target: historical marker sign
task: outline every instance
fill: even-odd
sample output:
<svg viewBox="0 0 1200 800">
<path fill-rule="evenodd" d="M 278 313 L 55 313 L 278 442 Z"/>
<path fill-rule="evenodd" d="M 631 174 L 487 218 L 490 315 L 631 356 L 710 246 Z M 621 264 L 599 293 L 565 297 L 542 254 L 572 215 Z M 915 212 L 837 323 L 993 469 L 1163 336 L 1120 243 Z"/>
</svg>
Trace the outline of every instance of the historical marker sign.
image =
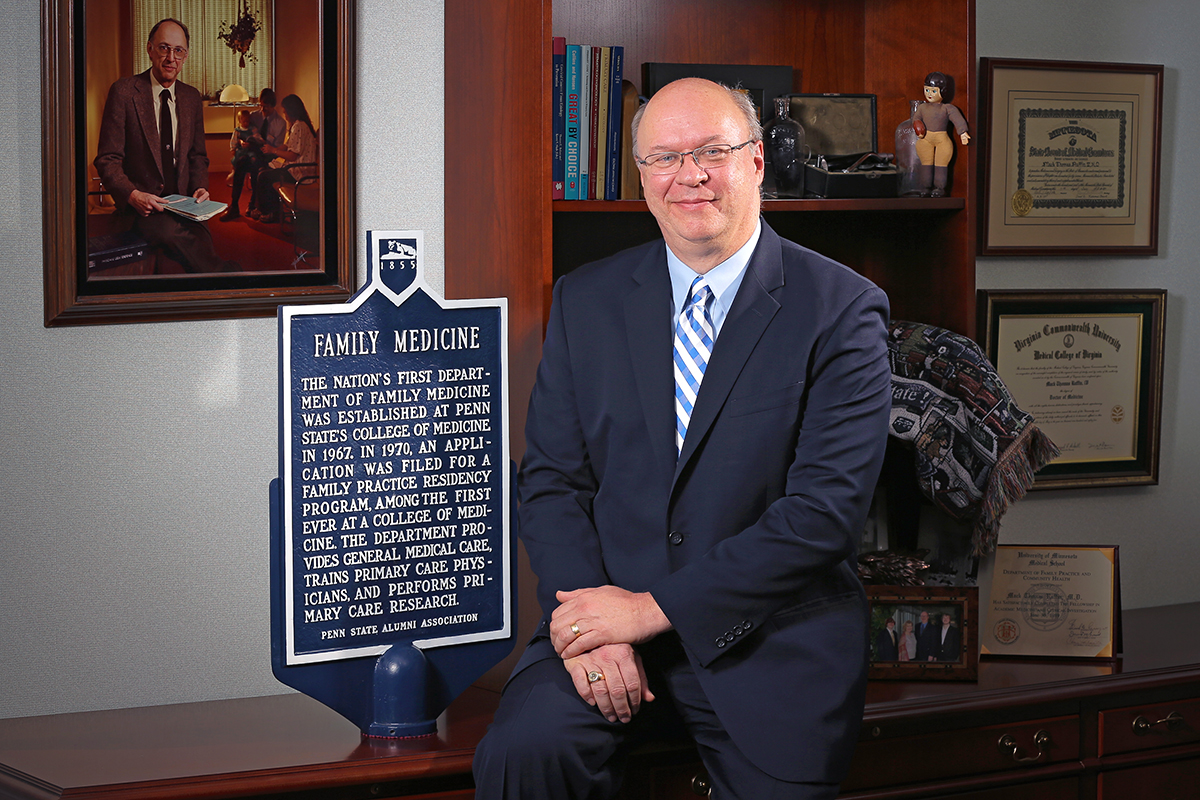
<svg viewBox="0 0 1200 800">
<path fill-rule="evenodd" d="M 509 442 L 507 396 L 507 308 L 505 299 L 447 301 L 434 295 L 424 282 L 420 265 L 421 232 L 370 232 L 367 240 L 372 282 L 345 304 L 280 307 L 282 521 L 284 554 L 283 575 L 287 665 L 379 655 L 398 642 L 426 648 L 506 638 L 511 634 Z"/>
</svg>

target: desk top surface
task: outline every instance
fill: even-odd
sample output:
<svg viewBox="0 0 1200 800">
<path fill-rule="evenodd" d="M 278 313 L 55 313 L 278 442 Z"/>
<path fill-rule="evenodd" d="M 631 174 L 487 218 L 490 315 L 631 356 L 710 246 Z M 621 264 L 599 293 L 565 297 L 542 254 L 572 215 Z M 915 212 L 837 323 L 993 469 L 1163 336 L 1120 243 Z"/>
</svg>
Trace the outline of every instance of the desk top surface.
<svg viewBox="0 0 1200 800">
<path fill-rule="evenodd" d="M 468 772 L 475 745 L 486 729 L 498 701 L 497 693 L 472 687 L 440 717 L 437 736 L 395 741 L 363 738 L 353 724 L 309 697 L 298 694 L 0 720 L 0 796 L 9 791 L 19 796 L 131 797 L 216 796 L 286 790 L 289 785 L 310 788 Z M 922 707 L 957 702 L 966 710 L 989 702 L 1000 704 L 1015 690 L 1024 694 L 1071 683 L 1111 690 L 1123 684 L 1200 663 L 1200 641 L 1177 633 L 1194 629 L 1200 617 L 1200 602 L 1124 613 L 1124 658 L 1106 662 L 982 660 L 978 682 L 871 682 L 866 718 L 877 719 L 918 711 Z"/>
</svg>

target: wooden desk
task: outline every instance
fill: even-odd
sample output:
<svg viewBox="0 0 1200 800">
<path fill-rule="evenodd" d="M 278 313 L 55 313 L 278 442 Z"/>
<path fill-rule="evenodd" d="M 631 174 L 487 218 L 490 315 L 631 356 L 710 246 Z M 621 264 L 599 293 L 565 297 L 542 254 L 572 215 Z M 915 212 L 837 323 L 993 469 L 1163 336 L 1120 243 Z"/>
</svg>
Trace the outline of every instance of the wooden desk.
<svg viewBox="0 0 1200 800">
<path fill-rule="evenodd" d="M 0 798 L 205 798 L 290 795 L 305 791 L 312 797 L 367 798 L 414 795 L 444 799 L 473 797 L 470 762 L 497 704 L 498 694 L 472 687 L 439 720 L 439 735 L 408 740 L 363 739 L 357 727 L 315 700 L 300 694 L 0 720 Z"/>
<path fill-rule="evenodd" d="M 1124 659 L 1110 663 L 982 661 L 979 683 L 881 682 L 871 684 L 863 729 L 850 778 L 843 787 L 846 800 L 941 797 L 957 800 L 1174 797 L 1195 799 L 1200 781 L 1200 644 L 1192 634 L 1200 620 L 1200 603 L 1126 612 Z M 205 798 L 296 795 L 313 798 L 425 797 L 452 800 L 471 797 L 470 759 L 496 706 L 496 694 L 473 688 L 456 701 L 441 719 L 437 737 L 395 742 L 362 739 L 353 725 L 315 701 L 298 694 L 224 701 L 0 720 L 0 798 Z M 694 798 L 695 754 L 686 748 L 664 747 L 639 753 L 631 765 L 625 794 L 629 798 Z M 1156 722 L 1174 712 L 1184 720 L 1135 733 L 1134 719 Z M 1039 730 L 1048 731 L 1049 742 L 1039 748 L 1033 740 Z M 1013 736 L 1017 750 L 997 746 L 1005 734 Z"/>
</svg>

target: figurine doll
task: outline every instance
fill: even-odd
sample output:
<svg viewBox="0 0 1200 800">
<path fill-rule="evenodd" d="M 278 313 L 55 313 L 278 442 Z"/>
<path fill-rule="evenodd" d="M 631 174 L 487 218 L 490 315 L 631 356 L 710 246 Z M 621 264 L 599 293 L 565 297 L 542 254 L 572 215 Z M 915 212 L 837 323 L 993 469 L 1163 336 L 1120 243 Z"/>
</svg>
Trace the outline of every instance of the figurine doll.
<svg viewBox="0 0 1200 800">
<path fill-rule="evenodd" d="M 949 174 L 949 167 L 954 151 L 954 144 L 948 133 L 949 124 L 953 125 L 963 145 L 967 145 L 970 139 L 965 118 L 956 106 L 943 102 L 943 94 L 949 86 L 949 78 L 941 72 L 931 72 L 924 80 L 925 103 L 918 104 L 913 115 L 913 125 L 918 138 L 916 145 L 917 153 L 921 165 L 919 179 L 921 187 L 921 196 L 941 197 L 945 195 Z"/>
</svg>

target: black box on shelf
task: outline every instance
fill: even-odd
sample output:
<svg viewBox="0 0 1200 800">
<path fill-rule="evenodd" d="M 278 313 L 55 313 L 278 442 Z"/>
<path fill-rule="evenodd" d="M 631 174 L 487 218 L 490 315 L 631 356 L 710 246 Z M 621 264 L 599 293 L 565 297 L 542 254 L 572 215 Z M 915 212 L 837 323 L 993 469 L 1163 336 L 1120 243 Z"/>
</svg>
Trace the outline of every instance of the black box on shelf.
<svg viewBox="0 0 1200 800">
<path fill-rule="evenodd" d="M 805 196 L 827 198 L 860 198 L 893 197 L 897 195 L 898 175 L 888 156 L 878 156 L 876 96 L 872 94 L 789 94 L 789 114 L 804 128 L 806 146 L 811 155 L 805 166 Z"/>
<path fill-rule="evenodd" d="M 799 87 L 800 71 L 788 65 L 737 65 L 647 62 L 643 66 L 642 94 L 648 98 L 671 81 L 689 77 L 700 77 L 745 90 L 759 111 L 759 121 L 764 124 L 775 116 L 773 102 L 776 97 L 790 94 L 794 85 Z"/>
<path fill-rule="evenodd" d="M 805 188 L 806 196 L 832 199 L 845 198 L 867 198 L 896 197 L 898 190 L 898 172 L 894 166 L 845 172 L 841 170 L 820 167 L 809 161 L 805 166 Z"/>
<path fill-rule="evenodd" d="M 805 129 L 805 140 L 814 159 L 818 156 L 829 158 L 877 151 L 876 94 L 789 94 L 789 114 Z"/>
</svg>

